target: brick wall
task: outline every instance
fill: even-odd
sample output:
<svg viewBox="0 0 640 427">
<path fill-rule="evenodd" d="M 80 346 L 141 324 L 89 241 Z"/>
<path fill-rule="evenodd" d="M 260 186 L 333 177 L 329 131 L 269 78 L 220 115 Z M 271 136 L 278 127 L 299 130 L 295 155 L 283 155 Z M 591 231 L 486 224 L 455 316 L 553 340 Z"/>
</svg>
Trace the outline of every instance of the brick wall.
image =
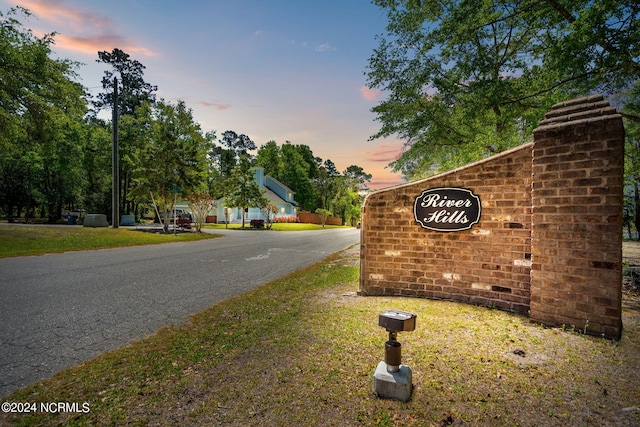
<svg viewBox="0 0 640 427">
<path fill-rule="evenodd" d="M 531 166 L 532 144 L 528 144 L 489 159 L 428 179 L 373 193 L 366 198 L 363 210 L 361 245 L 361 291 L 368 295 L 405 295 L 441 299 L 447 299 L 485 305 L 494 305 L 506 310 L 525 313 L 529 310 L 530 288 L 529 272 L 531 264 Z M 424 229 L 416 223 L 413 213 L 414 199 L 425 189 L 434 187 L 467 187 L 480 197 L 482 208 L 480 222 L 467 231 L 453 232 L 439 232 Z"/>
<path fill-rule="evenodd" d="M 621 331 L 622 232 L 624 131 L 620 117 L 601 97 L 592 97 L 556 105 L 534 133 L 532 207 L 533 211 L 531 291 L 531 319 L 550 325 L 571 325 L 583 331 L 617 337 Z"/>
<path fill-rule="evenodd" d="M 582 330 L 589 319 L 588 332 L 617 338 L 620 333 L 622 202 L 622 148 L 624 142 L 621 117 L 601 103 L 602 97 L 590 97 L 555 106 L 534 135 L 534 141 L 498 155 L 434 177 L 371 193 L 365 200 L 362 212 L 360 293 L 364 295 L 399 295 L 451 300 L 496 307 L 504 310 L 530 314 L 532 320 L 551 325 L 572 325 Z M 416 223 L 413 210 L 415 200 L 423 190 L 435 187 L 463 187 L 472 190 L 481 199 L 482 211 L 481 220 L 468 231 L 442 232 L 425 229 Z"/>
</svg>

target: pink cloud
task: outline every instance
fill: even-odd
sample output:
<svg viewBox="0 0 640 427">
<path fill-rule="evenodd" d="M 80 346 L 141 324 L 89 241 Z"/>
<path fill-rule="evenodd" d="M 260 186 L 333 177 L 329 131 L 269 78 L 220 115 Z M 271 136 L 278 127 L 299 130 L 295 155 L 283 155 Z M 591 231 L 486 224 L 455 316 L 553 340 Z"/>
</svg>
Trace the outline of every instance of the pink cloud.
<svg viewBox="0 0 640 427">
<path fill-rule="evenodd" d="M 133 45 L 123 37 L 116 35 L 102 35 L 87 37 L 82 37 L 70 36 L 58 33 L 55 37 L 55 45 L 60 48 L 90 54 L 95 54 L 99 51 L 110 51 L 116 47 L 131 55 L 139 54 L 146 56 L 155 56 L 153 52 L 143 47 Z"/>
<path fill-rule="evenodd" d="M 212 103 L 208 102 L 202 101 L 198 104 L 206 108 L 212 108 L 220 111 L 224 111 L 232 108 L 234 107 L 230 104 Z"/>
<path fill-rule="evenodd" d="M 375 89 L 370 89 L 370 88 L 366 86 L 362 86 L 361 88 L 360 86 L 360 92 L 363 98 L 368 101 L 374 101 L 378 99 L 379 99 L 382 94 L 381 90 Z"/>
<path fill-rule="evenodd" d="M 110 18 L 84 10 L 64 4 L 64 0 L 18 0 L 19 5 L 29 9 L 36 17 L 53 23 L 56 27 L 55 46 L 64 49 L 94 55 L 99 51 L 104 50 L 109 51 L 117 47 L 130 54 L 137 54 L 145 56 L 155 56 L 154 52 L 147 48 L 136 44 L 130 40 L 115 33 L 111 29 L 116 26 Z"/>
<path fill-rule="evenodd" d="M 372 181 L 367 185 L 373 190 L 377 190 L 394 186 L 400 185 L 405 183 L 406 181 L 400 178 L 396 178 L 398 179 L 386 180 L 380 180 L 372 179 Z"/>
<path fill-rule="evenodd" d="M 376 150 L 366 152 L 368 161 L 377 162 L 384 162 L 389 163 L 396 160 L 401 156 L 403 149 L 402 147 L 398 147 L 383 145 L 378 146 Z"/>
<path fill-rule="evenodd" d="M 213 102 L 200 101 L 198 104 L 206 108 L 212 108 L 219 111 L 223 111 L 235 108 L 256 109 L 263 108 L 263 105 L 247 105 L 243 106 L 228 104 Z"/>
<path fill-rule="evenodd" d="M 32 12 L 39 18 L 67 26 L 71 25 L 75 30 L 81 30 L 89 26 L 92 28 L 103 28 L 113 24 L 110 18 L 94 14 L 64 5 L 64 0 L 58 0 L 47 1 L 43 0 L 18 0 L 19 5 L 28 9 Z"/>
</svg>

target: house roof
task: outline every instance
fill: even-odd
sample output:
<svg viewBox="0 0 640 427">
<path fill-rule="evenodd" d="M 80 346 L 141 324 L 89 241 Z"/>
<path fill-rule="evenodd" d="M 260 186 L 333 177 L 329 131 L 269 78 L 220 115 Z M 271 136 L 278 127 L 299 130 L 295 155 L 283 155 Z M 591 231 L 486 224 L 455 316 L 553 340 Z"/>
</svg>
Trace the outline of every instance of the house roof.
<svg viewBox="0 0 640 427">
<path fill-rule="evenodd" d="M 284 189 L 284 190 L 293 194 L 295 194 L 296 193 L 287 186 L 277 179 L 272 177 L 268 175 L 265 176 L 265 182 L 267 178 L 273 181 L 278 185 Z"/>
<path fill-rule="evenodd" d="M 277 204 L 288 204 L 294 206 L 296 206 L 296 204 L 285 200 L 278 195 L 266 186 L 264 186 L 265 192 L 265 196 L 269 201 L 274 203 Z"/>
</svg>

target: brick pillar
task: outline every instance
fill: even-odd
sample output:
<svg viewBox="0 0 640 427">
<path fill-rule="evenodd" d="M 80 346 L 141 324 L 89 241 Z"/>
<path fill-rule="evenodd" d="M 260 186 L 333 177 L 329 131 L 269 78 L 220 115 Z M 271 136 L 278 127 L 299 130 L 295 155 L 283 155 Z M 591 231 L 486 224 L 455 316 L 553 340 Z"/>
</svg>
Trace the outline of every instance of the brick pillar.
<svg viewBox="0 0 640 427">
<path fill-rule="evenodd" d="M 530 316 L 532 320 L 554 326 L 565 325 L 590 334 L 619 338 L 622 330 L 621 311 L 623 175 L 624 131 L 621 117 L 600 95 L 573 100 L 555 105 L 535 131 L 532 163 L 532 258 Z"/>
</svg>

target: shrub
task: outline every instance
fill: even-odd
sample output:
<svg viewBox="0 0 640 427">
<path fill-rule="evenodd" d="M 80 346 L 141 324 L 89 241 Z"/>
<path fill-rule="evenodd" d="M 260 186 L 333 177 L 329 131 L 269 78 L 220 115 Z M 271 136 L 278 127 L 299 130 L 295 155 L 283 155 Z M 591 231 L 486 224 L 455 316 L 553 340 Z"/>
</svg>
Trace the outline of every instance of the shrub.
<svg viewBox="0 0 640 427">
<path fill-rule="evenodd" d="M 288 215 L 284 216 L 280 216 L 275 218 L 273 222 L 276 223 L 295 223 L 299 222 L 297 216 L 293 215 Z"/>
</svg>

